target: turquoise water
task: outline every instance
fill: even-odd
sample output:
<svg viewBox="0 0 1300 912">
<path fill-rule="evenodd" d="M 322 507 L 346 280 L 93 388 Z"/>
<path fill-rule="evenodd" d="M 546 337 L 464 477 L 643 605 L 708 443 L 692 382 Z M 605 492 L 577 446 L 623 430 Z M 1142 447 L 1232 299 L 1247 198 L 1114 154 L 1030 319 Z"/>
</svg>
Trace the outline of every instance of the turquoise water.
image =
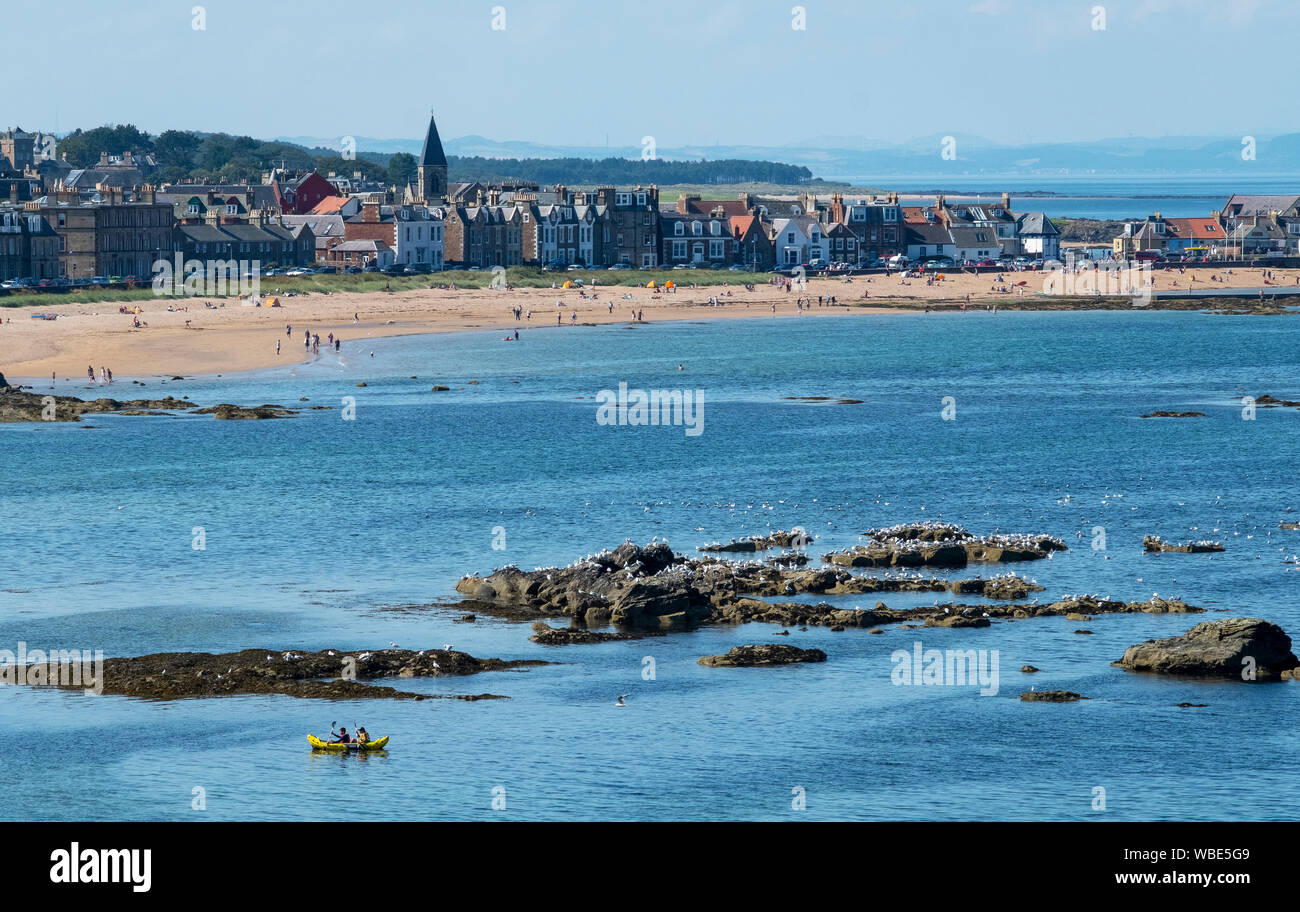
<svg viewBox="0 0 1300 912">
<path fill-rule="evenodd" d="M 0 687 L 0 735 L 7 747 L 0 819 L 47 819 L 1291 819 L 1299 796 L 1294 685 L 1211 684 L 1132 675 L 1110 666 L 1126 646 L 1224 615 L 1265 617 L 1297 633 L 1300 534 L 1276 529 L 1295 497 L 1299 411 L 1275 409 L 1241 420 L 1241 395 L 1299 398 L 1300 321 L 1187 313 L 970 313 L 527 329 L 520 343 L 502 344 L 497 333 L 400 337 L 272 372 L 164 383 L 146 377 L 145 395 L 188 395 L 195 401 L 335 406 L 271 422 L 95 416 L 77 425 L 0 426 L 6 472 L 0 500 L 0 648 L 91 648 L 122 656 L 159 651 L 453 646 L 479 656 L 552 659 L 561 665 L 467 678 L 395 682 L 426 693 L 498 693 L 510 700 L 326 703 L 267 696 L 164 703 Z M 1207 616 L 1099 616 L 1093 621 L 1029 620 L 977 630 L 791 631 L 750 625 L 593 646 L 546 648 L 528 642 L 529 627 L 490 619 L 457 625 L 453 584 L 466 571 L 559 564 L 629 539 L 667 538 L 677 550 L 796 524 L 819 536 L 814 552 L 851 545 L 867 527 L 925 518 L 960 522 L 973 531 L 1048 532 L 1065 538 L 1071 550 L 1018 569 L 1047 586 L 1044 599 L 1082 591 L 1128 599 L 1178 595 L 1211 611 Z M 998 650 L 1000 692 L 983 698 L 974 687 L 894 687 L 890 653 L 920 640 L 926 647 Z M 622 382 L 634 388 L 704 390 L 704 432 L 597 425 L 595 395 Z M 755 641 L 822 647 L 827 663 L 761 670 L 704 669 L 697 657 Z M 386 757 L 312 756 L 303 738 L 335 722 L 393 736 Z M 1224 540 L 1223 555 L 1143 555 L 1145 534 Z M 1038 665 L 1037 689 L 1073 689 L 1094 699 L 1071 705 L 1022 704 L 1022 663 Z M 782 396 L 851 396 L 862 405 L 797 405 Z M 1152 409 L 1202 410 L 1203 420 L 1139 420 Z M 889 605 L 929 604 L 934 596 L 884 596 Z M 340 420 L 346 396 L 356 397 L 356 421 Z M 1092 810 L 1095 786 L 1106 789 L 1107 810 Z M 206 531 L 206 551 L 190 547 L 195 526 Z M 1106 550 L 1090 548 L 1096 525 L 1105 528 Z M 940 418 L 946 396 L 955 399 L 956 420 Z M 206 810 L 191 809 L 194 788 L 205 789 Z M 875 596 L 829 600 L 870 606 Z"/>
</svg>

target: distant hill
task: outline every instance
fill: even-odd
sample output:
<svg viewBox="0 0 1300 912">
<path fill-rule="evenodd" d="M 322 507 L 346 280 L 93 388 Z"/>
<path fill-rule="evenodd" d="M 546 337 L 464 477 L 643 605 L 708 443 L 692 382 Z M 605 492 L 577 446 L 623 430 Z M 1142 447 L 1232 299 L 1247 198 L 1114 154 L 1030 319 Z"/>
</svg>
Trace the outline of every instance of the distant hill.
<svg viewBox="0 0 1300 912">
<path fill-rule="evenodd" d="M 1275 136 L 1257 136 L 1254 160 L 1242 160 L 1242 138 L 1190 137 L 1130 137 L 1071 143 L 1005 144 L 974 135 L 955 134 L 955 161 L 940 156 L 944 135 L 938 134 L 898 143 L 843 136 L 814 136 L 800 142 L 773 146 L 731 145 L 658 147 L 657 158 L 673 161 L 730 160 L 776 161 L 805 167 L 823 180 L 880 182 L 880 178 L 923 175 L 932 176 L 1079 176 L 1188 177 L 1201 175 L 1250 176 L 1290 175 L 1300 170 L 1300 132 Z M 488 158 L 641 158 L 640 146 L 560 146 L 518 141 L 495 141 L 476 135 L 443 141 L 447 155 Z M 357 138 L 357 148 L 362 151 L 419 153 L 420 140 Z M 311 147 L 337 144 L 337 139 L 285 136 L 283 140 Z"/>
</svg>

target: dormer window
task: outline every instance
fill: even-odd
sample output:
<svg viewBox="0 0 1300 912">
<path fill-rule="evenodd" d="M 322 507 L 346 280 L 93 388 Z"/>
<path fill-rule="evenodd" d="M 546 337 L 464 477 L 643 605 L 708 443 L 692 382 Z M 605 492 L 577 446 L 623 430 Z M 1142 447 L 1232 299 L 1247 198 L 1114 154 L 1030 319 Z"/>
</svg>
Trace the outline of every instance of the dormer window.
<svg viewBox="0 0 1300 912">
<path fill-rule="evenodd" d="M 716 236 L 721 234 L 721 224 L 717 221 L 713 221 L 711 224 L 711 233 Z"/>
<path fill-rule="evenodd" d="M 684 235 L 684 224 L 679 221 L 674 224 L 674 234 L 680 236 Z"/>
<path fill-rule="evenodd" d="M 693 221 L 692 224 L 692 233 L 694 236 L 698 236 L 702 235 L 702 224 L 698 221 Z"/>
</svg>

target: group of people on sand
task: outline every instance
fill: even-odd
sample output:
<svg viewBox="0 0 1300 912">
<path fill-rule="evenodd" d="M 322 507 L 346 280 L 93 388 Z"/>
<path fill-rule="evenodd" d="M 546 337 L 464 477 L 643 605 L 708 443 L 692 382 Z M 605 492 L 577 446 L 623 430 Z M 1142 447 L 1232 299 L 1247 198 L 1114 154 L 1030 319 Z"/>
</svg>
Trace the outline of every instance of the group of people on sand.
<svg viewBox="0 0 1300 912">
<path fill-rule="evenodd" d="M 96 379 L 96 374 L 93 366 L 88 366 L 87 370 L 89 382 L 93 384 L 97 382 L 107 385 L 113 382 L 112 371 L 102 365 L 100 369 L 98 382 Z M 52 382 L 55 377 L 52 373 Z"/>
</svg>

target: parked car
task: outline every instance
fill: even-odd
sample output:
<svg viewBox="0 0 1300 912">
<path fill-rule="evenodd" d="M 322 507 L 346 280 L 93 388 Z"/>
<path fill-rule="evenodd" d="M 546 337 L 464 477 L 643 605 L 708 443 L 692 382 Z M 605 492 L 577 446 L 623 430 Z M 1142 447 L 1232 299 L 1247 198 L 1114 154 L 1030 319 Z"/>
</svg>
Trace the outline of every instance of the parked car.
<svg viewBox="0 0 1300 912">
<path fill-rule="evenodd" d="M 621 262 L 612 265 L 608 268 L 611 270 L 628 270 L 632 269 L 631 264 L 625 262 Z"/>
</svg>

